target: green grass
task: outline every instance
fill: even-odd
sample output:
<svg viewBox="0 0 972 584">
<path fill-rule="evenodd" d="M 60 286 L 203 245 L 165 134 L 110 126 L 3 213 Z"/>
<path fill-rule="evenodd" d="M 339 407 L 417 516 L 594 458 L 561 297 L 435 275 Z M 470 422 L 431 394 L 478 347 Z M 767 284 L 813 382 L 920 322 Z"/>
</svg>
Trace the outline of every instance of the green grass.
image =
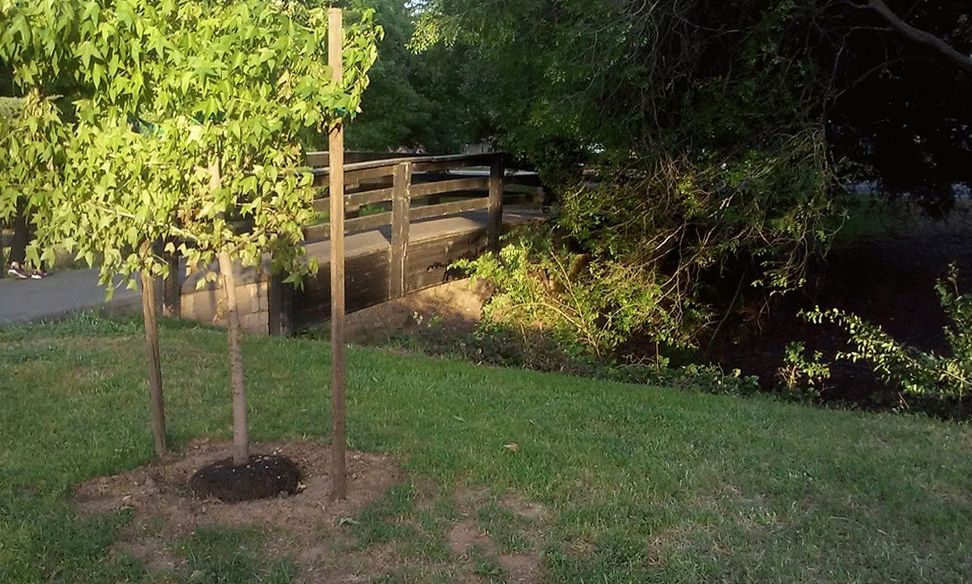
<svg viewBox="0 0 972 584">
<path fill-rule="evenodd" d="M 453 556 L 445 539 L 461 513 L 457 494 L 474 490 L 487 493 L 469 515 L 501 551 L 518 552 L 536 542 L 546 582 L 686 582 L 701 581 L 966 582 L 972 577 L 972 428 L 916 417 L 828 411 L 758 397 L 745 399 L 674 391 L 469 364 L 370 349 L 349 351 L 349 441 L 354 449 L 395 454 L 407 471 L 406 480 L 342 528 L 333 545 L 348 557 L 391 546 L 399 562 L 373 575 L 381 582 L 450 582 L 475 573 L 485 582 L 506 578 L 494 554 L 478 548 L 462 561 Z M 70 502 L 72 487 L 88 478 L 134 468 L 152 459 L 140 325 L 82 316 L 62 323 L 0 332 L 0 582 L 288 582 L 296 572 L 294 558 L 267 556 L 260 531 L 220 529 L 202 531 L 169 546 L 188 566 L 162 581 L 132 558 L 111 548 L 133 519 L 128 512 L 86 519 L 76 515 Z M 245 345 L 252 434 L 256 441 L 328 434 L 326 343 L 305 339 L 248 338 Z M 230 411 L 223 333 L 186 324 L 166 323 L 162 337 L 169 431 L 176 448 L 199 436 L 229 437 Z M 520 525 L 497 502 L 507 494 L 545 506 L 543 525 Z M 512 441 L 520 446 L 515 453 L 503 447 Z"/>
</svg>

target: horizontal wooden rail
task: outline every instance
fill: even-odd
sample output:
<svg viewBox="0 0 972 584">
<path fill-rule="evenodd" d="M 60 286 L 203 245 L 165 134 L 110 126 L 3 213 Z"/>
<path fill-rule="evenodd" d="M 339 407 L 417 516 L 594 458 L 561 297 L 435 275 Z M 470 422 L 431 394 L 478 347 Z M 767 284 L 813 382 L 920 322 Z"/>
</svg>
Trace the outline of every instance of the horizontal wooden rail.
<svg viewBox="0 0 972 584">
<path fill-rule="evenodd" d="M 412 163 L 414 172 L 426 172 L 451 169 L 472 166 L 489 166 L 491 161 L 500 154 L 491 153 L 486 154 L 431 156 L 419 156 L 395 159 L 370 161 L 348 164 L 344 166 L 346 174 L 373 169 L 389 169 L 386 171 L 374 176 L 385 176 L 393 174 L 395 165 L 406 163 Z M 315 167 L 310 170 L 315 175 L 326 175 L 330 172 L 327 167 Z M 314 158 L 318 153 L 307 153 L 308 160 Z"/>
<path fill-rule="evenodd" d="M 372 230 L 390 224 L 392 220 L 392 212 L 381 213 L 348 219 L 345 220 L 345 233 L 348 234 Z M 305 243 L 313 243 L 325 240 L 329 237 L 329 232 L 330 228 L 327 223 L 308 226 L 304 228 Z"/>
<path fill-rule="evenodd" d="M 474 211 L 488 208 L 490 203 L 489 197 L 478 197 L 480 198 L 467 199 L 446 203 L 411 208 L 408 215 L 411 221 L 427 219 Z"/>
<path fill-rule="evenodd" d="M 393 189 L 390 187 L 355 193 L 345 194 L 345 207 L 357 207 L 362 205 L 379 203 L 391 201 L 393 194 Z M 312 204 L 315 211 L 324 212 L 329 209 L 329 197 L 323 197 L 314 200 Z"/>
<path fill-rule="evenodd" d="M 478 190 L 487 190 L 489 181 L 488 177 L 470 177 L 468 178 L 463 178 L 423 183 L 413 184 L 411 190 L 411 197 L 413 198 L 437 195 L 454 192 Z"/>
</svg>

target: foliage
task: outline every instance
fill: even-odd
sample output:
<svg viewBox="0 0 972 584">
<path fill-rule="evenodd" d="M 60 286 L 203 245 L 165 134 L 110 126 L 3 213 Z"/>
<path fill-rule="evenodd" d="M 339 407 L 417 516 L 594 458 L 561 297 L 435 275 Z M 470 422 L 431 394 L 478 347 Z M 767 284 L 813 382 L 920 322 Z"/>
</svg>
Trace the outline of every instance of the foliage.
<svg viewBox="0 0 972 584">
<path fill-rule="evenodd" d="M 32 216 L 32 211 L 45 203 L 45 197 L 57 188 L 59 175 L 64 164 L 64 154 L 62 146 L 64 139 L 64 129 L 59 110 L 55 104 L 36 90 L 32 90 L 24 98 L 0 98 L 0 151 L 5 153 L 0 159 L 0 222 L 11 218 L 19 212 Z"/>
<path fill-rule="evenodd" d="M 798 342 L 792 342 L 786 347 L 783 367 L 778 368 L 778 376 L 784 389 L 789 395 L 798 396 L 804 395 L 813 398 L 819 397 L 823 385 L 830 376 L 830 369 L 828 363 L 823 362 L 823 354 L 819 351 L 815 351 L 809 358 L 806 354 L 805 344 Z"/>
<path fill-rule="evenodd" d="M 947 277 L 935 286 L 941 304 L 950 322 L 945 328 L 945 335 L 949 348 L 947 353 L 926 352 L 896 341 L 879 326 L 874 325 L 857 316 L 838 309 L 822 310 L 818 308 L 803 315 L 808 321 L 819 324 L 826 322 L 838 325 L 847 333 L 852 349 L 838 353 L 837 358 L 853 362 L 866 361 L 871 364 L 875 372 L 897 387 L 904 396 L 942 400 L 963 400 L 972 394 L 972 294 L 960 294 L 957 285 L 958 272 L 953 264 Z"/>
<path fill-rule="evenodd" d="M 832 200 L 833 179 L 821 116 L 823 99 L 806 88 L 820 86 L 822 73 L 805 38 L 794 36 L 812 17 L 816 10 L 792 1 L 743 0 L 720 4 L 695 0 L 668 0 L 643 6 L 625 3 L 537 0 L 506 5 L 501 9 L 475 2 L 430 2 L 415 40 L 422 47 L 439 38 L 477 47 L 485 94 L 496 111 L 500 143 L 535 164 L 560 196 L 557 236 L 565 245 L 532 250 L 527 264 L 513 265 L 522 272 L 544 273 L 571 264 L 571 253 L 590 256 L 580 280 L 593 294 L 592 313 L 582 319 L 569 315 L 586 344 L 601 351 L 636 332 L 668 344 L 689 345 L 712 311 L 720 278 L 743 276 L 763 292 L 785 291 L 802 285 L 808 261 L 825 250 L 829 240 L 828 219 L 838 211 Z M 600 323 L 614 327 L 604 340 L 587 330 Z M 619 305 L 643 301 L 649 306 L 624 308 L 626 316 L 617 323 Z"/>
<path fill-rule="evenodd" d="M 828 113 L 828 143 L 835 156 L 846 160 L 842 167 L 853 179 L 878 180 L 881 192 L 915 201 L 937 217 L 953 208 L 954 200 L 951 183 L 969 180 L 968 168 L 972 167 L 972 145 L 969 141 L 968 127 L 972 120 L 968 105 L 972 100 L 972 75 L 959 69 L 936 53 L 888 31 L 886 21 L 868 10 L 847 8 L 851 3 L 833 3 L 820 20 L 821 26 L 832 31 L 830 53 L 834 58 L 833 96 Z M 947 0 L 931 0 L 915 4 L 906 0 L 888 0 L 887 4 L 911 25 L 928 32 L 966 55 L 972 55 L 972 3 Z"/>
<path fill-rule="evenodd" d="M 553 372 L 594 379 L 652 386 L 662 386 L 674 389 L 726 395 L 751 395 L 759 390 L 757 377 L 744 375 L 739 369 L 727 371 L 715 365 L 693 363 L 676 367 L 665 357 L 654 361 L 634 360 L 614 355 L 596 355 L 573 339 L 546 334 L 542 329 L 488 320 L 479 323 L 471 329 L 435 315 L 430 316 L 416 312 L 412 316 L 409 326 L 403 329 L 383 329 L 372 334 L 356 337 L 355 343 L 409 351 L 475 363 L 545 372 Z M 311 329 L 306 335 L 316 339 L 324 331 Z"/>
<path fill-rule="evenodd" d="M 131 0 L 120 2 L 4 2 L 1 58 L 13 65 L 16 79 L 24 87 L 35 86 L 51 75 L 71 74 L 82 89 L 76 104 L 78 123 L 71 136 L 63 187 L 52 192 L 43 219 L 39 242 L 50 256 L 53 243 L 62 243 L 90 262 L 98 256 L 103 281 L 118 273 L 128 275 L 141 270 L 163 273 L 166 269 L 148 245 L 151 241 L 183 239 L 180 249 L 192 265 L 206 269 L 220 249 L 250 265 L 270 252 L 278 265 L 296 273 L 305 265 L 299 259 L 302 220 L 310 213 L 309 176 L 298 172 L 304 160 L 298 136 L 308 127 L 322 132 L 338 121 L 357 112 L 380 33 L 366 10 L 346 33 L 344 82 L 331 83 L 326 62 L 326 10 L 298 4 L 253 0 L 241 2 L 154 2 Z"/>
<path fill-rule="evenodd" d="M 682 301 L 725 309 L 723 280 L 753 284 L 762 295 L 802 286 L 807 263 L 828 249 L 834 217 L 841 214 L 836 178 L 884 178 L 881 185 L 924 192 L 965 177 L 972 156 L 967 137 L 970 77 L 934 53 L 891 31 L 866 2 L 777 0 L 665 0 L 647 3 L 532 0 L 498 5 L 467 0 L 429 0 L 420 3 L 419 24 L 412 45 L 420 49 L 439 46 L 470 47 L 501 145 L 535 164 L 562 199 L 558 225 L 572 252 L 592 254 L 591 265 L 619 267 L 618 278 L 634 275 L 642 287 L 671 290 L 671 319 L 679 320 Z M 889 2 L 897 13 L 968 54 L 972 41 L 968 7 L 964 2 Z"/>
<path fill-rule="evenodd" d="M 676 307 L 681 314 L 676 319 L 663 286 L 647 286 L 633 266 L 569 251 L 549 228 L 532 228 L 519 239 L 503 247 L 499 254 L 486 254 L 477 259 L 458 261 L 455 266 L 471 273 L 474 279 L 483 279 L 493 286 L 494 294 L 483 310 L 486 320 L 524 330 L 550 331 L 565 344 L 578 346 L 597 356 L 606 356 L 637 331 L 650 329 L 653 339 L 675 345 L 690 343 L 682 328 L 684 313 L 696 310 L 691 304 Z"/>
<path fill-rule="evenodd" d="M 373 151 L 395 150 L 402 148 L 430 153 L 456 153 L 466 144 L 481 141 L 488 127 L 487 111 L 477 90 L 479 80 L 472 60 L 464 47 L 435 46 L 420 55 L 407 48 L 414 31 L 412 4 L 399 0 L 368 0 L 363 3 L 375 10 L 375 20 L 384 30 L 376 63 L 369 73 L 370 85 L 362 97 L 362 114 L 347 126 L 346 139 L 349 148 Z"/>
</svg>

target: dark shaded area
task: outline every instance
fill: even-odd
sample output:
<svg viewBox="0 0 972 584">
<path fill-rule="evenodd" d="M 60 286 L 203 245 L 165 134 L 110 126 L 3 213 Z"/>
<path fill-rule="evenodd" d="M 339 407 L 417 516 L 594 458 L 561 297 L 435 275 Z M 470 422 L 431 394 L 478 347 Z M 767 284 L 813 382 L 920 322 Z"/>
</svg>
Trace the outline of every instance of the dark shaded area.
<svg viewBox="0 0 972 584">
<path fill-rule="evenodd" d="M 224 502 L 240 502 L 275 497 L 282 494 L 292 495 L 297 493 L 300 479 L 300 471 L 297 465 L 288 458 L 278 455 L 254 455 L 246 465 L 234 466 L 231 458 L 221 460 L 200 469 L 190 478 L 188 485 L 190 490 L 195 497 L 202 498 L 214 497 Z"/>
<path fill-rule="evenodd" d="M 804 342 L 809 352 L 820 351 L 831 368 L 831 376 L 819 397 L 826 402 L 842 402 L 869 409 L 903 408 L 912 410 L 921 405 L 916 398 L 902 399 L 895 388 L 879 378 L 868 363 L 852 363 L 834 360 L 835 353 L 847 348 L 846 333 L 835 326 L 809 324 L 799 317 L 799 311 L 815 307 L 844 309 L 880 326 L 898 341 L 928 351 L 944 352 L 948 349 L 943 329 L 947 319 L 934 291 L 935 283 L 946 275 L 949 264 L 953 262 L 960 268 L 960 291 L 972 291 L 972 230 L 966 219 L 918 227 L 897 237 L 886 236 L 858 239 L 852 244 L 835 248 L 824 263 L 814 268 L 810 284 L 804 291 L 784 297 L 767 306 L 755 302 L 725 323 L 705 351 L 705 356 L 724 367 L 741 369 L 745 374 L 757 375 L 764 389 L 772 390 L 779 386 L 778 368 L 783 364 L 786 346 L 793 341 Z M 757 319 L 753 316 L 766 308 Z"/>
<path fill-rule="evenodd" d="M 972 77 L 940 54 L 886 29 L 888 23 L 873 11 L 850 8 L 848 3 L 833 3 L 831 21 L 835 32 L 843 32 L 828 52 L 833 55 L 836 91 L 828 113 L 828 142 L 835 161 L 845 157 L 840 169 L 845 175 L 861 178 L 879 178 L 883 192 L 906 197 L 919 204 L 934 216 L 943 217 L 955 204 L 949 184 L 969 180 L 972 163 L 972 133 L 968 130 L 972 117 Z M 972 25 L 968 2 L 936 0 L 918 3 L 901 0 L 889 0 L 888 5 L 913 26 L 932 33 L 964 54 L 972 52 Z"/>
</svg>

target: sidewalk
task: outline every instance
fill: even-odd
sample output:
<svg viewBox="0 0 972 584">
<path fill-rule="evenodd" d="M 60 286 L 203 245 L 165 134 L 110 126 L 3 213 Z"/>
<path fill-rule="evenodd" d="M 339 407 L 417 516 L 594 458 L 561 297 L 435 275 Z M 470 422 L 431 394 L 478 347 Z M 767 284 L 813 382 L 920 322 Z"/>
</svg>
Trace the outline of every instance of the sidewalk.
<svg viewBox="0 0 972 584">
<path fill-rule="evenodd" d="M 122 310 L 140 305 L 140 292 L 117 287 L 111 302 L 105 305 L 105 289 L 98 286 L 97 270 L 81 269 L 54 273 L 41 280 L 17 280 L 7 277 L 0 279 L 0 326 L 21 322 L 54 319 L 79 310 L 100 308 L 106 306 L 113 310 Z"/>
</svg>

